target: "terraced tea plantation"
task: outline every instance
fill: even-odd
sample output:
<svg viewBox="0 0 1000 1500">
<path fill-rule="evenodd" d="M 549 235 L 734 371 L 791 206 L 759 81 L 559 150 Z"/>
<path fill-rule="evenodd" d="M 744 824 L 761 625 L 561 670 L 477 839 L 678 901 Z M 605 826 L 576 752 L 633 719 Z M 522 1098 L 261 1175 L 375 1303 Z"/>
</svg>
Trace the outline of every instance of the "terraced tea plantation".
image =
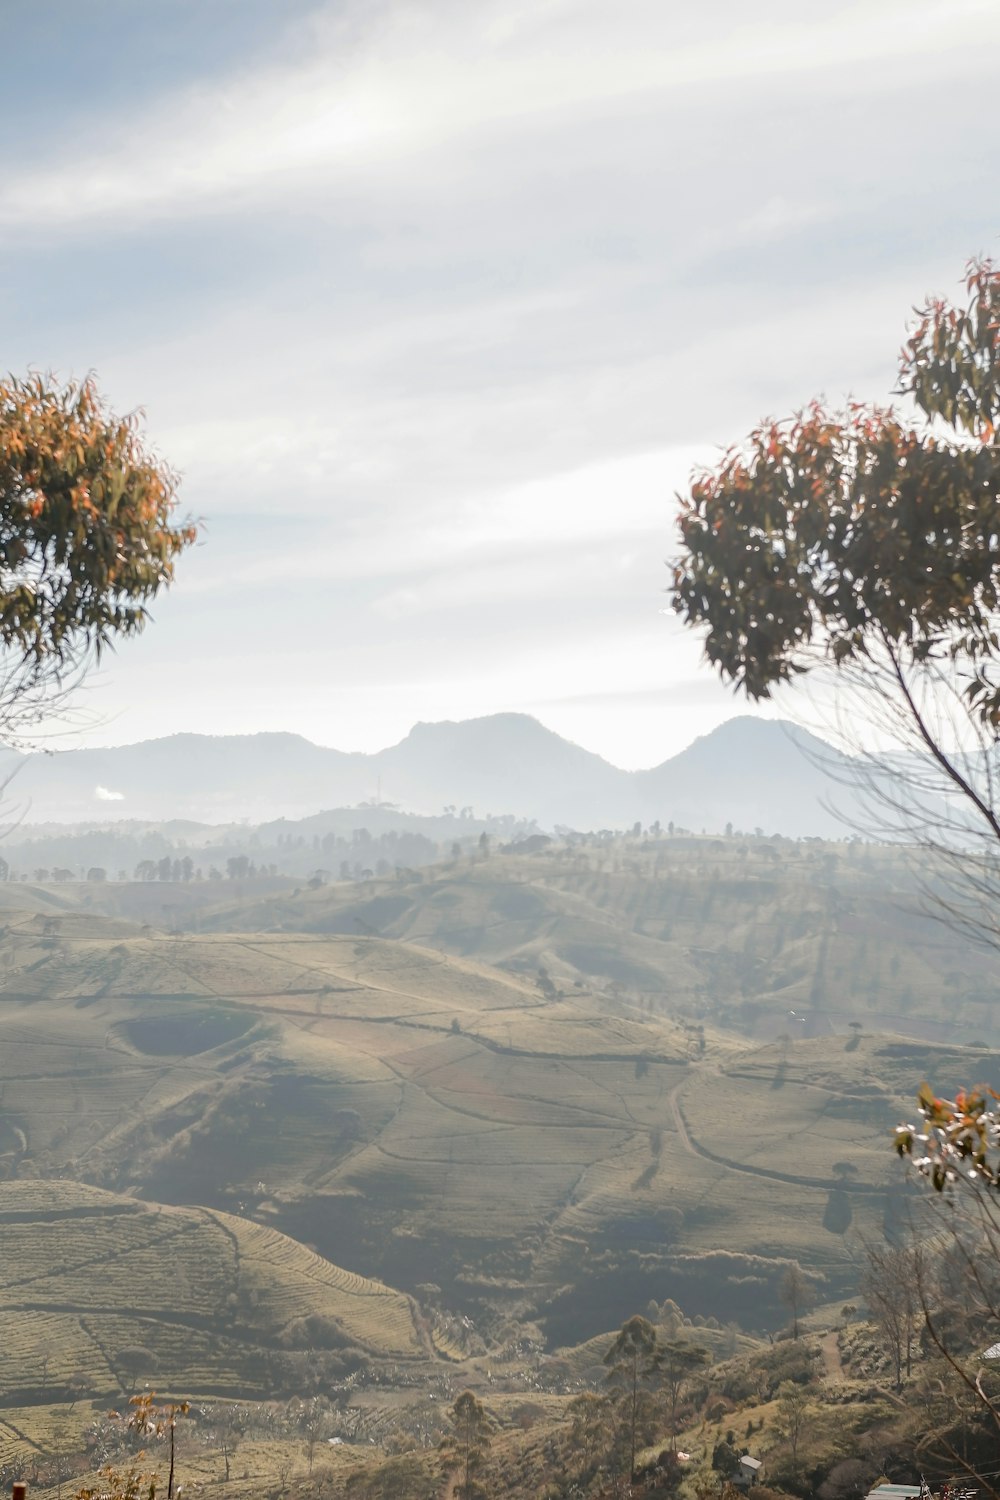
<svg viewBox="0 0 1000 1500">
<path fill-rule="evenodd" d="M 226 902 L 224 892 L 197 917 L 202 926 L 228 930 L 372 933 L 482 961 L 532 979 L 541 964 L 558 987 L 584 987 L 667 1014 L 688 1013 L 745 1037 L 771 1039 L 793 1027 L 806 1035 L 843 1034 L 852 1019 L 871 1030 L 935 1041 L 1000 1044 L 1000 956 L 927 917 L 920 891 L 933 872 L 901 848 L 763 837 L 671 837 L 665 832 L 631 838 L 594 835 L 529 856 L 505 855 L 438 866 L 412 879 L 394 878 Z"/>
<path fill-rule="evenodd" d="M 322 1326 L 326 1347 L 356 1349 L 379 1358 L 410 1360 L 424 1356 L 427 1347 L 416 1331 L 411 1303 L 405 1295 L 334 1266 L 275 1231 L 213 1211 L 156 1206 L 70 1183 L 9 1181 L 0 1185 L 0 1337 L 6 1355 L 0 1367 L 0 1395 L 8 1404 L 29 1393 L 82 1390 L 116 1399 L 144 1381 L 177 1391 L 264 1395 L 274 1385 L 267 1354 L 277 1348 L 311 1347 L 304 1325 Z"/>
<path fill-rule="evenodd" d="M 256 1398 L 332 1382 L 354 1366 L 445 1372 L 511 1337 L 570 1347 L 614 1327 L 648 1303 L 673 1299 L 688 1313 L 763 1329 L 782 1322 L 781 1277 L 796 1259 L 832 1304 L 856 1294 L 859 1241 L 900 1211 L 888 1138 L 924 1076 L 955 1083 L 990 1071 L 990 1054 L 935 1039 L 914 992 L 911 1036 L 881 1037 L 864 1020 L 864 954 L 888 908 L 871 899 L 867 936 L 856 899 L 870 873 L 864 852 L 747 854 L 733 892 L 735 853 L 721 841 L 708 841 L 679 891 L 682 850 L 654 847 L 451 866 L 431 878 L 309 891 L 212 913 L 227 891 L 205 892 L 200 932 L 167 935 L 99 914 L 100 891 L 59 888 L 56 912 L 28 889 L 24 910 L 8 901 L 0 952 L 0 1334 L 8 1354 L 0 1379 L 7 1404 L 81 1392 L 106 1401 L 146 1381 L 177 1393 Z M 987 960 L 962 959 L 924 932 L 921 964 L 955 962 L 952 987 L 988 982 Z M 308 930 L 215 931 L 239 918 Z M 429 948 L 370 929 L 425 935 Z M 886 854 L 883 885 L 899 878 Z"/>
</svg>

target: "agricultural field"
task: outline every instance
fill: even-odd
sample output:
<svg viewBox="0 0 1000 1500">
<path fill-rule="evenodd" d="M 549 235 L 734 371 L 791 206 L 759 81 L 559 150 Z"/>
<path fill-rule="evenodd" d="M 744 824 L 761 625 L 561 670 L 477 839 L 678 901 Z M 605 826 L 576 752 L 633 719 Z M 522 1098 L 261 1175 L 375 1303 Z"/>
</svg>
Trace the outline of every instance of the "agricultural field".
<svg viewBox="0 0 1000 1500">
<path fill-rule="evenodd" d="M 119 1399 L 143 1364 L 162 1389 L 254 1399 L 319 1377 L 324 1360 L 347 1357 L 405 1368 L 454 1370 L 528 1328 L 528 1342 L 569 1347 L 607 1332 L 644 1305 L 672 1299 L 689 1314 L 761 1331 L 781 1324 L 780 1278 L 798 1260 L 830 1303 L 856 1295 L 859 1244 L 901 1210 L 890 1136 L 924 1076 L 946 1085 L 991 1074 L 994 1053 L 959 1042 L 986 1018 L 996 960 L 961 952 L 942 929 L 893 910 L 908 877 L 898 852 L 762 840 L 617 841 L 616 846 L 449 863 L 421 877 L 269 895 L 235 908 L 216 884 L 191 914 L 190 931 L 166 933 L 100 913 L 100 892 L 59 887 L 57 910 L 6 902 L 0 942 L 0 1334 L 7 1349 L 5 1399 L 42 1401 L 73 1389 Z M 951 1036 L 929 1001 L 950 984 Z"/>
<path fill-rule="evenodd" d="M 409 1298 L 387 1287 L 336 1267 L 272 1229 L 209 1210 L 152 1205 L 67 1182 L 0 1182 L 0 1339 L 5 1352 L 0 1372 L 0 1398 L 80 1390 L 118 1399 L 144 1380 L 173 1391 L 263 1394 L 269 1385 L 268 1350 L 312 1347 L 306 1321 L 321 1327 L 324 1348 L 357 1350 L 376 1357 L 404 1360 L 424 1357 L 428 1345 L 418 1334 Z"/>
<path fill-rule="evenodd" d="M 377 934 L 497 966 L 532 979 L 542 967 L 557 987 L 586 990 L 666 1015 L 685 1014 L 750 1038 L 771 1039 L 785 1031 L 791 1009 L 805 1035 L 842 1034 L 853 1019 L 869 1028 L 930 1041 L 1000 1043 L 1000 957 L 930 918 L 921 890 L 930 873 L 902 848 L 757 837 L 667 837 L 590 837 L 529 856 L 497 855 L 486 861 L 454 861 L 416 875 L 274 894 L 206 907 L 195 919 L 205 928 Z"/>
</svg>

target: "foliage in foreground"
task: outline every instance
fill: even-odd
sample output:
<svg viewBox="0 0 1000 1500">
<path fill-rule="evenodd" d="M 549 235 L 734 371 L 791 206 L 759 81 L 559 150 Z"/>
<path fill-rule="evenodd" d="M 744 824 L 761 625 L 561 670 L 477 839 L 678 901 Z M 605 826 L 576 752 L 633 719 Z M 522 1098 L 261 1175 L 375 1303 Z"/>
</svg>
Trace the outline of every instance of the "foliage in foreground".
<svg viewBox="0 0 1000 1500">
<path fill-rule="evenodd" d="M 674 606 L 685 622 L 703 632 L 706 656 L 724 677 L 756 700 L 820 666 L 847 696 L 834 695 L 836 731 L 857 759 L 848 781 L 862 794 L 864 831 L 915 841 L 947 866 L 947 886 L 926 882 L 945 917 L 964 930 L 1000 942 L 1000 808 L 993 750 L 1000 721 L 1000 436 L 1000 274 L 988 260 L 968 266 L 964 307 L 937 298 L 925 305 L 900 357 L 898 392 L 914 401 L 915 420 L 907 424 L 893 409 L 852 403 L 844 414 L 814 403 L 787 422 L 764 422 L 714 469 L 698 475 L 680 505 L 681 550 L 673 568 Z M 880 746 L 902 752 L 887 760 Z"/>
<path fill-rule="evenodd" d="M 156 1404 L 155 1392 L 149 1391 L 130 1398 L 128 1414 L 122 1420 L 123 1429 L 144 1444 L 166 1440 L 168 1452 L 168 1469 L 166 1487 L 166 1500 L 173 1500 L 175 1490 L 176 1430 L 178 1418 L 187 1414 L 190 1408 L 187 1402 Z M 76 1500 L 144 1500 L 154 1500 L 162 1485 L 159 1469 L 146 1466 L 146 1449 L 144 1445 L 125 1465 L 104 1465 L 96 1482 L 77 1491 Z"/>
<path fill-rule="evenodd" d="M 0 717 L 5 739 L 45 715 L 95 658 L 118 637 L 134 635 L 147 621 L 149 601 L 172 580 L 175 558 L 196 539 L 193 524 L 172 525 L 177 477 L 142 444 L 135 414 L 120 419 L 108 410 L 91 379 L 61 386 L 40 375 L 21 380 L 12 377 L 0 382 Z"/>
<path fill-rule="evenodd" d="M 890 729 L 896 746 L 917 753 L 886 768 L 862 730 L 853 743 L 868 758 L 868 794 L 894 825 L 943 858 L 950 888 L 931 892 L 944 919 L 995 944 L 1000 940 L 1000 804 L 995 783 L 996 734 L 1000 725 L 1000 439 L 1000 272 L 982 260 L 968 266 L 965 307 L 933 299 L 921 312 L 899 360 L 899 393 L 913 398 L 918 421 L 908 426 L 890 409 L 852 403 L 846 413 L 830 413 L 817 401 L 787 422 L 765 422 L 715 468 L 698 475 L 680 506 L 681 553 L 674 566 L 674 604 L 685 622 L 704 631 L 705 654 L 725 678 L 756 700 L 820 665 L 868 699 L 877 726 Z M 895 1145 L 954 1212 L 924 1234 L 934 1253 L 911 1263 L 923 1327 L 944 1368 L 939 1389 L 952 1394 L 956 1412 L 937 1426 L 940 1446 L 983 1489 L 996 1494 L 995 1479 L 970 1452 L 970 1430 L 984 1423 L 995 1441 L 1000 1434 L 1000 1408 L 985 1364 L 976 1369 L 969 1329 L 978 1328 L 981 1358 L 1000 1330 L 1000 1216 L 997 1211 L 1000 1126 L 995 1095 L 974 1090 L 941 1100 L 926 1086 L 919 1099 L 921 1124 L 901 1127 Z"/>
<path fill-rule="evenodd" d="M 995 426 L 1000 410 L 1000 276 L 988 261 L 969 267 L 965 309 L 935 299 L 925 308 L 900 357 L 900 392 L 912 397 L 922 417 L 951 429 L 947 439 L 932 425 L 905 426 L 891 409 L 852 404 L 846 414 L 830 414 L 817 402 L 787 423 L 767 422 L 752 433 L 745 447 L 732 449 L 717 469 L 699 475 L 681 506 L 680 529 L 684 551 L 674 570 L 675 604 L 686 623 L 707 627 L 705 654 L 752 698 L 767 697 L 774 686 L 808 670 L 820 659 L 839 665 L 889 646 L 905 670 L 945 655 L 967 676 L 969 700 L 986 723 L 1000 724 L 1000 685 L 992 670 L 1000 653 L 994 618 L 1000 595 L 1000 531 L 997 526 L 1000 458 Z"/>
</svg>

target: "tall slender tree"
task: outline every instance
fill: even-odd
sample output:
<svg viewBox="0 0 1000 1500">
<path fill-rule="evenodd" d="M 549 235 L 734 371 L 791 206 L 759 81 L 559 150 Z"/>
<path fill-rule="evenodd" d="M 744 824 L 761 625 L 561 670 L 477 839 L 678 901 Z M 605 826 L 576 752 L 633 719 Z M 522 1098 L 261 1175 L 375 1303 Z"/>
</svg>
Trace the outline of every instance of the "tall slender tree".
<svg viewBox="0 0 1000 1500">
<path fill-rule="evenodd" d="M 487 1492 L 480 1479 L 490 1441 L 491 1423 L 483 1405 L 472 1391 L 466 1390 L 457 1397 L 450 1411 L 452 1433 L 443 1446 L 443 1456 L 445 1467 L 459 1476 L 453 1491 L 458 1500 L 483 1500 Z"/>
<path fill-rule="evenodd" d="M 607 1380 L 616 1390 L 627 1440 L 628 1462 L 628 1478 L 634 1473 L 641 1398 L 657 1371 L 658 1342 L 655 1326 L 647 1319 L 637 1314 L 625 1322 L 604 1358 L 604 1363 L 608 1370 Z"/>
<path fill-rule="evenodd" d="M 667 1398 L 670 1437 L 673 1442 L 677 1437 L 677 1411 L 682 1392 L 692 1376 L 711 1362 L 709 1352 L 704 1347 L 681 1340 L 670 1340 L 659 1347 L 656 1363 L 658 1372 Z"/>
<path fill-rule="evenodd" d="M 913 1347 L 920 1324 L 920 1287 L 924 1280 L 924 1254 L 921 1246 L 879 1244 L 874 1242 L 866 1245 L 866 1263 L 861 1279 L 861 1289 L 872 1321 L 877 1327 L 893 1363 L 896 1390 L 902 1389 L 903 1379 L 911 1376 Z"/>
<path fill-rule="evenodd" d="M 816 1296 L 814 1283 L 807 1277 L 798 1261 L 793 1261 L 782 1275 L 779 1290 L 782 1302 L 789 1308 L 793 1322 L 792 1336 L 796 1340 L 799 1336 L 801 1315 L 815 1304 Z"/>
</svg>

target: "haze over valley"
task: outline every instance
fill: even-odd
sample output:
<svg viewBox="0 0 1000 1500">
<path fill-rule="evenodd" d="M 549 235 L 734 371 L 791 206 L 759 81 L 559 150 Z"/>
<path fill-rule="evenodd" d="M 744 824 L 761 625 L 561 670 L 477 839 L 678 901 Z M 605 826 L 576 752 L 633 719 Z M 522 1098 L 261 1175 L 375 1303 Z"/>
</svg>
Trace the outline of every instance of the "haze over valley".
<svg viewBox="0 0 1000 1500">
<path fill-rule="evenodd" d="M 0 187 L 0 1491 L 29 1500 L 1000 1500 L 1000 266 L 996 258 L 995 106 L 1000 10 L 980 0 L 671 5 L 659 0 L 133 0 L 1 0 L 6 136 Z"/>
<path fill-rule="evenodd" d="M 451 804 L 432 818 L 374 804 L 225 829 L 181 821 L 55 827 L 24 822 L 8 834 L 0 899 L 0 1218 L 6 1251 L 0 1322 L 8 1352 L 1 1394 L 25 1435 L 10 1462 L 45 1452 L 43 1417 L 86 1393 L 100 1409 L 142 1378 L 205 1403 L 250 1402 L 264 1473 L 295 1451 L 298 1418 L 264 1421 L 269 1401 L 309 1398 L 324 1435 L 392 1447 L 440 1427 L 433 1396 L 485 1378 L 492 1391 L 539 1395 L 555 1434 L 567 1402 L 595 1379 L 609 1332 L 640 1308 L 724 1360 L 784 1327 L 790 1266 L 829 1308 L 858 1296 L 860 1246 L 905 1211 L 887 1140 L 925 1075 L 956 1088 L 972 1069 L 996 1079 L 1000 958 L 923 915 L 919 876 L 908 848 L 730 828 L 704 834 L 666 823 L 543 832 L 536 822 Z M 822 773 L 781 726 L 741 719 L 691 749 L 687 796 L 713 788 L 726 756 L 747 748 L 726 800 L 705 801 L 706 814 L 755 809 L 761 744 L 800 758 L 799 808 Z M 252 741 L 237 795 L 267 797 L 267 774 L 289 778 L 288 742 Z M 532 736 L 592 773 L 595 761 L 529 723 L 468 726 L 480 748 L 487 729 Z M 152 746 L 108 753 L 118 786 L 149 783 Z M 163 762 L 185 784 L 199 755 L 246 748 L 192 737 L 178 742 L 192 758 Z M 78 786 L 94 775 L 96 752 L 83 752 Z M 473 795 L 476 756 L 469 756 L 462 795 Z M 399 1390 L 387 1407 L 374 1397 L 386 1382 Z M 543 761 L 535 796 L 556 783 Z M 443 727 L 446 743 L 462 745 L 461 725 Z"/>
</svg>

